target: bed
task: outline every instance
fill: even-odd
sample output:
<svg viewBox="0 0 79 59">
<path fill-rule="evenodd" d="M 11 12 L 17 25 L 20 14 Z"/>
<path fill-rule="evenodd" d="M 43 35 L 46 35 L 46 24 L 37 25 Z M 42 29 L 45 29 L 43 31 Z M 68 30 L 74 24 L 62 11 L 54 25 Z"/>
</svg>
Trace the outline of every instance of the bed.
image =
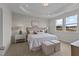
<svg viewBox="0 0 79 59">
<path fill-rule="evenodd" d="M 32 33 L 32 30 L 28 35 L 28 40 L 27 38 L 29 47 L 30 50 L 38 50 L 41 46 L 44 41 L 48 41 L 55 40 L 58 38 L 56 37 L 58 36 L 47 33 L 43 32 Z"/>
</svg>

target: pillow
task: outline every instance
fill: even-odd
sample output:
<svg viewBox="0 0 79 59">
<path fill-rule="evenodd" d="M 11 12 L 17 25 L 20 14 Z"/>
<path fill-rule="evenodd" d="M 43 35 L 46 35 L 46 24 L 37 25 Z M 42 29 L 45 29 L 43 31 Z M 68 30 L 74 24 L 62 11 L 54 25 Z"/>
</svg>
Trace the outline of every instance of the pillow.
<svg viewBox="0 0 79 59">
<path fill-rule="evenodd" d="M 43 32 L 41 29 L 40 32 Z"/>
<path fill-rule="evenodd" d="M 33 34 L 33 31 L 29 31 L 30 34 Z"/>
<path fill-rule="evenodd" d="M 34 31 L 33 34 L 37 34 L 38 33 Z"/>
<path fill-rule="evenodd" d="M 45 34 L 45 30 L 41 30 L 44 32 Z"/>
<path fill-rule="evenodd" d="M 40 30 L 40 32 L 45 32 L 45 30 Z"/>
</svg>

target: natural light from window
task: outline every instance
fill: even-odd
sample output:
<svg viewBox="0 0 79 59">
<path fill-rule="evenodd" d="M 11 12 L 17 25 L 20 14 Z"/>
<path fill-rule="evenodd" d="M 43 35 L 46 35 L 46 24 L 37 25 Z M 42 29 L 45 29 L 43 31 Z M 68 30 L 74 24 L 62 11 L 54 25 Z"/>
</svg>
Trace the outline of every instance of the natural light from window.
<svg viewBox="0 0 79 59">
<path fill-rule="evenodd" d="M 66 31 L 77 31 L 77 15 L 72 15 L 74 16 L 70 16 L 63 19 L 60 19 L 56 20 L 56 30 L 59 31 L 65 30 Z"/>
<path fill-rule="evenodd" d="M 56 30 L 61 31 L 63 30 L 62 25 L 63 27 L 63 19 L 58 19 L 60 20 L 56 20 Z"/>
<path fill-rule="evenodd" d="M 73 16 L 70 16 L 66 18 L 66 31 L 76 31 L 77 29 L 77 15 Z"/>
</svg>

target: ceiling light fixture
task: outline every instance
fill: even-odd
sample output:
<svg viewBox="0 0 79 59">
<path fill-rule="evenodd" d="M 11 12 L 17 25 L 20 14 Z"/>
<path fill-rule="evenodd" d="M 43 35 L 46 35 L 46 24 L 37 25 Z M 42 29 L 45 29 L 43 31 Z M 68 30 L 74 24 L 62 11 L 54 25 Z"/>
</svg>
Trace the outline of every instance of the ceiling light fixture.
<svg viewBox="0 0 79 59">
<path fill-rule="evenodd" d="M 48 3 L 45 3 L 42 5 L 47 6 L 48 6 Z"/>
<path fill-rule="evenodd" d="M 44 1 L 43 6 L 48 6 L 48 4 L 47 0 L 42 0 Z"/>
</svg>

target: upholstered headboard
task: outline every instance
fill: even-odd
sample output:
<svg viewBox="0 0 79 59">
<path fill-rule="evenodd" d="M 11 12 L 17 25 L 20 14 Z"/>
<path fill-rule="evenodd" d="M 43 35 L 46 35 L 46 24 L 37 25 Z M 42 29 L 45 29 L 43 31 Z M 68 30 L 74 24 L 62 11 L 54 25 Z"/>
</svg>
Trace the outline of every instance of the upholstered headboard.
<svg viewBox="0 0 79 59">
<path fill-rule="evenodd" d="M 26 31 L 27 29 L 27 33 L 34 32 L 44 32 L 45 31 L 46 32 L 47 31 L 47 27 L 41 27 L 36 26 L 32 27 L 27 27 Z"/>
</svg>

